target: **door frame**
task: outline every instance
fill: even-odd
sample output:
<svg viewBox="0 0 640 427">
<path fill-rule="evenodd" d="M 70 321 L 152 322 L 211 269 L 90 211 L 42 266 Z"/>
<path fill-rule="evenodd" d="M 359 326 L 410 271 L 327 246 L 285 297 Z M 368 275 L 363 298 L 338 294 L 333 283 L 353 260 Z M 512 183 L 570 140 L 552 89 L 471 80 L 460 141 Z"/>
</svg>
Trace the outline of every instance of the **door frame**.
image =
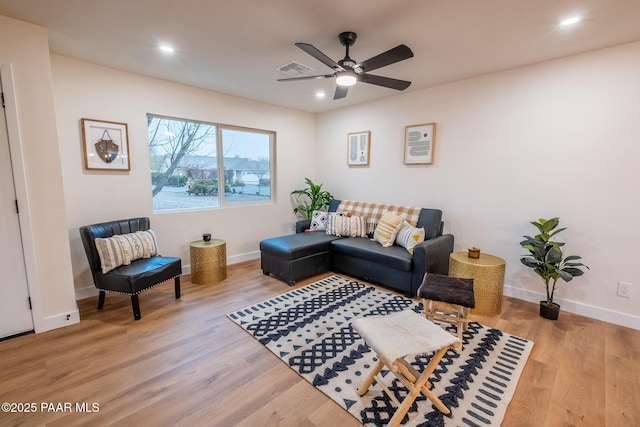
<svg viewBox="0 0 640 427">
<path fill-rule="evenodd" d="M 32 227 L 31 212 L 28 195 L 26 173 L 24 165 L 23 147 L 19 124 L 15 83 L 12 63 L 0 64 L 0 74 L 5 104 L 4 113 L 5 113 L 11 162 L 13 170 L 16 195 L 19 205 L 19 218 L 25 264 L 28 289 L 31 301 L 34 329 L 36 333 L 47 330 L 42 305 L 42 301 L 37 264 L 36 246 Z"/>
</svg>

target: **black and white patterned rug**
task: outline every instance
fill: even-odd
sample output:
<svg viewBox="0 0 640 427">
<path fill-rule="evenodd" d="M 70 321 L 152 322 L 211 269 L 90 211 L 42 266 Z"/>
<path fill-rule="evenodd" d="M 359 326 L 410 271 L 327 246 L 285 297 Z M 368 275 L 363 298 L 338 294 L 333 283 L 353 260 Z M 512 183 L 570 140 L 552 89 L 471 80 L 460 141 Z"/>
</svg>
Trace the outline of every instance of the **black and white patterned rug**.
<svg viewBox="0 0 640 427">
<path fill-rule="evenodd" d="M 410 310 L 422 313 L 422 304 L 397 294 L 381 291 L 373 287 L 334 274 L 325 279 L 229 314 L 229 318 L 252 335 L 305 379 L 323 392 L 367 426 L 384 426 L 393 415 L 396 406 L 375 382 L 364 397 L 358 396 L 357 390 L 377 361 L 374 354 L 359 335 L 351 328 L 351 321 L 356 317 Z M 518 380 L 533 346 L 532 342 L 471 321 L 468 331 L 464 333 L 463 352 L 448 351 L 430 378 L 434 392 L 452 412 L 448 415 L 441 414 L 422 394 L 417 398 L 403 421 L 405 426 L 496 426 L 501 424 L 508 404 L 514 393 Z M 406 395 L 407 388 L 388 371 L 382 370 L 383 380 L 401 402 Z M 418 355 L 407 358 L 420 373 L 428 363 L 431 355 Z"/>
</svg>

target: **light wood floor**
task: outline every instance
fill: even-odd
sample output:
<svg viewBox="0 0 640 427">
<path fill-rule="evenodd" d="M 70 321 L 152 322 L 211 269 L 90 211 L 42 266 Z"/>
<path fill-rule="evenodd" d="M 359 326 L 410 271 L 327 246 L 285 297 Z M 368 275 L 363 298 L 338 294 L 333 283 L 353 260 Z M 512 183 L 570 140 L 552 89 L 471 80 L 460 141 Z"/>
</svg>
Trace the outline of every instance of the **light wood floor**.
<svg viewBox="0 0 640 427">
<path fill-rule="evenodd" d="M 99 425 L 138 426 L 327 426 L 355 427 L 361 424 L 322 393 L 310 385 L 249 335 L 225 317 L 228 313 L 292 289 L 279 280 L 262 275 L 257 260 L 229 266 L 229 277 L 220 284 L 202 286 L 191 284 L 188 276 L 183 276 L 182 299 L 175 301 L 171 283 L 141 293 L 142 320 L 134 322 L 128 296 L 108 295 L 103 311 L 96 311 L 97 297 L 79 301 L 81 323 L 42 334 L 24 336 L 0 342 L 0 402 L 36 403 L 36 413 L 0 413 L 0 425 L 53 426 Z M 474 317 L 482 323 L 534 341 L 534 346 L 502 426 L 640 426 L 640 332 L 564 312 L 556 322 L 540 319 L 537 305 L 505 297 L 501 316 L 489 318 Z M 42 402 L 58 404 L 71 403 L 74 412 L 48 412 L 41 407 Z M 98 412 L 76 413 L 75 403 L 98 404 Z M 324 275 L 296 284 L 301 286 L 319 279 Z"/>
</svg>

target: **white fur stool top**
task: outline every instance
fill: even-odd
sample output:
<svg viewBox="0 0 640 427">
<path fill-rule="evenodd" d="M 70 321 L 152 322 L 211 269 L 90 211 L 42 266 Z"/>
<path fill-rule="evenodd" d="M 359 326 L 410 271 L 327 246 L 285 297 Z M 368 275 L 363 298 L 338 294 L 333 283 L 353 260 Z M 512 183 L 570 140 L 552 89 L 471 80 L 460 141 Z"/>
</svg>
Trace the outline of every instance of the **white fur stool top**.
<svg viewBox="0 0 640 427">
<path fill-rule="evenodd" d="M 372 348 L 381 356 L 390 362 L 410 354 L 431 353 L 444 347 L 451 346 L 457 343 L 458 339 L 445 331 L 439 326 L 428 320 L 422 315 L 409 310 L 399 312 L 388 315 L 377 315 L 355 319 L 352 325 L 366 342 Z"/>
</svg>

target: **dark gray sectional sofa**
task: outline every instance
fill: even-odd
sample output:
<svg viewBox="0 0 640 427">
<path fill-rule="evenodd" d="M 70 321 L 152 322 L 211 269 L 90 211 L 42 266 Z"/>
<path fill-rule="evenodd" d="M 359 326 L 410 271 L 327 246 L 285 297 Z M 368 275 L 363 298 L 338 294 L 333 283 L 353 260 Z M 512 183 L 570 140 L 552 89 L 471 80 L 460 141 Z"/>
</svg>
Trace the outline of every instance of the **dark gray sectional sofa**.
<svg viewBox="0 0 640 427">
<path fill-rule="evenodd" d="M 310 220 L 299 221 L 296 225 L 296 234 L 266 239 L 260 242 L 261 258 L 261 267 L 265 275 L 272 274 L 284 280 L 291 285 L 301 279 L 330 271 L 341 273 L 385 286 L 411 296 L 415 296 L 426 272 L 442 274 L 448 274 L 449 256 L 453 252 L 454 236 L 450 234 L 442 235 L 442 211 L 437 209 L 422 208 L 416 226 L 425 228 L 425 241 L 416 245 L 412 254 L 401 246 L 382 247 L 378 242 L 366 237 L 337 237 L 321 231 L 303 232 L 309 228 Z M 341 200 L 333 200 L 329 206 L 328 212 L 335 212 Z"/>
</svg>

